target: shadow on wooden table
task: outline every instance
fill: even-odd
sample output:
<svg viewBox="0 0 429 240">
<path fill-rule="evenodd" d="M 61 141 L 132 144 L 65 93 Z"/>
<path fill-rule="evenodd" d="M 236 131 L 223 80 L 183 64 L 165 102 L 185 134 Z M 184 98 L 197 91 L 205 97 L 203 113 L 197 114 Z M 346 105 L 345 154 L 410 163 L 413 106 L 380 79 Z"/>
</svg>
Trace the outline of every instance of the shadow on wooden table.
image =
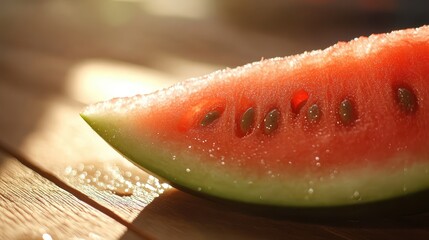
<svg viewBox="0 0 429 240">
<path fill-rule="evenodd" d="M 428 213 L 418 215 L 390 218 L 351 220 L 340 219 L 334 220 L 318 220 L 310 218 L 295 218 L 273 212 L 264 213 L 251 211 L 231 205 L 200 198 L 178 190 L 173 189 L 158 197 L 143 210 L 133 222 L 138 228 L 160 239 L 260 239 L 277 239 L 281 238 L 296 239 L 338 239 L 364 237 L 371 239 L 386 237 L 390 239 L 403 239 L 409 235 L 416 239 L 425 239 L 429 234 L 429 226 Z M 127 233 L 122 237 L 127 240 Z"/>
<path fill-rule="evenodd" d="M 286 236 L 295 237 L 298 239 L 306 238 L 313 239 L 334 239 L 332 234 L 315 225 L 294 223 L 293 221 L 272 219 L 264 217 L 248 214 L 240 211 L 230 206 L 197 197 L 178 190 L 172 190 L 163 194 L 146 207 L 132 223 L 161 239 L 254 239 L 262 239 L 260 238 L 274 239 Z"/>
</svg>

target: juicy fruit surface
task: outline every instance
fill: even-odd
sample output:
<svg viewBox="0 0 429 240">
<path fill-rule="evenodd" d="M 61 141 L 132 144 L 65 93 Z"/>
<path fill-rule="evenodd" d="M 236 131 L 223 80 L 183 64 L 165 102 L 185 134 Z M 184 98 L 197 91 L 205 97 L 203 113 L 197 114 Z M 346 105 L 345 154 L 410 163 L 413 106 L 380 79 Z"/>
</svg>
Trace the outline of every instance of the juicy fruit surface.
<svg viewBox="0 0 429 240">
<path fill-rule="evenodd" d="M 112 100 L 90 106 L 81 116 L 110 144 L 125 156 L 150 172 L 168 181 L 174 186 L 213 196 L 242 202 L 280 206 L 328 206 L 356 204 L 383 200 L 425 190 L 429 188 L 429 93 L 429 26 L 356 39 L 348 43 L 339 43 L 327 49 L 284 58 L 277 58 L 254 63 L 237 68 L 224 70 L 199 78 L 186 81 L 152 94 Z"/>
</svg>

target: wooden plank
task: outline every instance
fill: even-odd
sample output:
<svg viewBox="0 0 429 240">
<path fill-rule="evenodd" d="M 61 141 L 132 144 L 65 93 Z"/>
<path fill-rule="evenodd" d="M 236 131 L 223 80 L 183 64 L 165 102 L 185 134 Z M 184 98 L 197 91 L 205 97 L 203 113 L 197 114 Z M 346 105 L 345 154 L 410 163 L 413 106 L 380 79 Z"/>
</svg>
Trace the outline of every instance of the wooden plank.
<svg viewBox="0 0 429 240">
<path fill-rule="evenodd" d="M 50 239 L 100 239 L 118 239 L 125 235 L 127 239 L 138 239 L 141 237 L 132 232 L 127 232 L 127 228 L 124 226 L 83 202 L 72 195 L 23 165 L 18 161 L 2 152 L 0 153 L 0 239 Z"/>
<path fill-rule="evenodd" d="M 220 238 L 233 239 L 352 239 L 408 239 L 424 240 L 429 238 L 429 212 L 419 215 L 389 218 L 354 220 L 338 220 L 332 219 L 328 220 L 302 219 L 289 218 L 285 215 L 281 216 L 271 213 L 258 214 L 249 212 L 230 206 L 197 198 L 180 191 L 168 191 L 149 204 L 133 222 L 139 226 L 146 226 L 145 230 L 150 233 L 155 232 L 161 233 L 164 238 L 166 231 L 179 239 L 184 238 L 190 233 L 198 238 L 216 239 Z M 156 224 L 163 221 L 164 225 Z"/>
<path fill-rule="evenodd" d="M 185 239 L 190 235 L 194 239 L 289 239 L 293 240 L 308 239 L 346 239 L 330 232 L 325 229 L 318 224 L 296 221 L 285 218 L 281 218 L 268 215 L 264 216 L 238 209 L 232 206 L 227 205 L 202 199 L 177 190 L 170 190 L 156 199 L 143 210 L 133 223 L 139 226 L 145 226 L 146 231 L 166 239 Z"/>
<path fill-rule="evenodd" d="M 429 238 L 429 213 L 423 213 L 418 215 L 397 217 L 398 218 L 372 219 L 366 219 L 358 221 L 331 222 L 330 225 L 326 225 L 325 229 L 338 236 L 348 239 L 383 239 L 400 240 L 404 239 L 425 240 Z"/>
<path fill-rule="evenodd" d="M 0 81 L 0 107 L 6 114 L 0 118 L 0 141 L 25 154 L 37 165 L 49 172 L 111 209 L 122 218 L 132 221 L 142 209 L 158 195 L 164 187 L 137 167 L 127 161 L 111 148 L 89 128 L 79 116 L 80 107 L 70 105 L 68 101 L 58 97 L 52 97 L 27 91 L 19 91 L 16 87 Z"/>
</svg>

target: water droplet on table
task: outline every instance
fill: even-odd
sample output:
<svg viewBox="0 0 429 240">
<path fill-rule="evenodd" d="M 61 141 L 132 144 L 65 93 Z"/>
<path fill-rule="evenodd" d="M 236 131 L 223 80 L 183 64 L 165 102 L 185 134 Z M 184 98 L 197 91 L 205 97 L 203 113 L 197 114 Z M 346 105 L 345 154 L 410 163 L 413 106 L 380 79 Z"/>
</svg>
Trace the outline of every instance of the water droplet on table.
<svg viewBox="0 0 429 240">
<path fill-rule="evenodd" d="M 110 164 L 96 163 L 92 164 L 79 164 L 77 167 L 69 166 L 65 168 L 64 173 L 66 180 L 74 185 L 81 187 L 88 190 L 88 185 L 102 191 L 108 191 L 119 196 L 143 195 L 148 197 L 149 200 L 157 196 L 170 186 L 167 184 L 162 186 L 159 180 L 142 172 L 138 169 L 132 169 L 127 166 Z"/>
</svg>

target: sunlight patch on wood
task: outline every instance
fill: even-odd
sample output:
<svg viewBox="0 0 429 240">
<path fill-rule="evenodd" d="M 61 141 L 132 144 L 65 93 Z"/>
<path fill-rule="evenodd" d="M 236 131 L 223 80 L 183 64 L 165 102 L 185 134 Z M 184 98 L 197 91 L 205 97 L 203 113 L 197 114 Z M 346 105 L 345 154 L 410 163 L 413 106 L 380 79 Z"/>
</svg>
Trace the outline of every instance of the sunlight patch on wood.
<svg viewBox="0 0 429 240">
<path fill-rule="evenodd" d="M 58 98 L 54 98 L 44 103 L 45 112 L 40 118 L 37 125 L 35 125 L 33 131 L 27 135 L 21 144 L 21 150 L 34 159 L 37 159 L 41 165 L 47 165 L 55 173 L 62 172 L 67 166 L 84 162 L 89 161 L 103 162 L 105 164 L 113 164 L 118 162 L 122 162 L 130 167 L 134 166 L 127 161 L 96 134 L 92 130 L 79 115 L 80 108 L 66 106 L 64 102 Z"/>
<path fill-rule="evenodd" d="M 125 219 L 132 221 L 140 212 L 146 206 L 165 191 L 172 187 L 149 175 L 141 169 L 125 159 L 98 136 L 78 115 L 80 109 L 66 106 L 59 97 L 50 101 L 45 103 L 45 113 L 41 118 L 34 130 L 26 136 L 25 140 L 21 143 L 20 150 L 32 159 L 39 165 L 71 186 L 104 206 L 106 206 Z"/>
<path fill-rule="evenodd" d="M 67 80 L 66 92 L 73 98 L 83 103 L 91 103 L 105 100 L 117 97 L 121 97 L 130 96 L 138 94 L 146 94 L 171 85 L 175 83 L 171 76 L 148 68 L 131 64 L 115 61 L 99 59 L 90 59 L 79 63 L 70 69 Z"/>
<path fill-rule="evenodd" d="M 141 8 L 150 14 L 163 16 L 176 17 L 186 18 L 193 19 L 200 19 L 205 18 L 212 15 L 215 6 L 212 1 L 208 0 L 180 0 L 182 1 L 166 0 L 114 0 L 117 2 L 129 2 L 135 4 L 140 4 Z"/>
<path fill-rule="evenodd" d="M 165 71 L 175 76 L 177 81 L 185 80 L 191 78 L 199 77 L 227 67 L 228 66 L 222 65 L 218 65 L 205 62 L 194 61 L 189 59 L 179 57 L 174 55 L 164 54 L 159 54 L 158 58 L 154 61 L 160 69 L 165 69 Z"/>
<path fill-rule="evenodd" d="M 159 69 L 165 69 L 165 72 L 142 66 L 129 63 L 104 59 L 87 59 L 71 67 L 66 78 L 65 92 L 73 99 L 86 104 L 107 100 L 112 98 L 130 96 L 141 94 L 147 94 L 174 84 L 192 77 L 196 77 L 208 74 L 218 69 L 224 68 L 224 66 L 211 65 L 206 63 L 196 62 L 170 55 L 162 55 L 152 61 Z"/>
</svg>

